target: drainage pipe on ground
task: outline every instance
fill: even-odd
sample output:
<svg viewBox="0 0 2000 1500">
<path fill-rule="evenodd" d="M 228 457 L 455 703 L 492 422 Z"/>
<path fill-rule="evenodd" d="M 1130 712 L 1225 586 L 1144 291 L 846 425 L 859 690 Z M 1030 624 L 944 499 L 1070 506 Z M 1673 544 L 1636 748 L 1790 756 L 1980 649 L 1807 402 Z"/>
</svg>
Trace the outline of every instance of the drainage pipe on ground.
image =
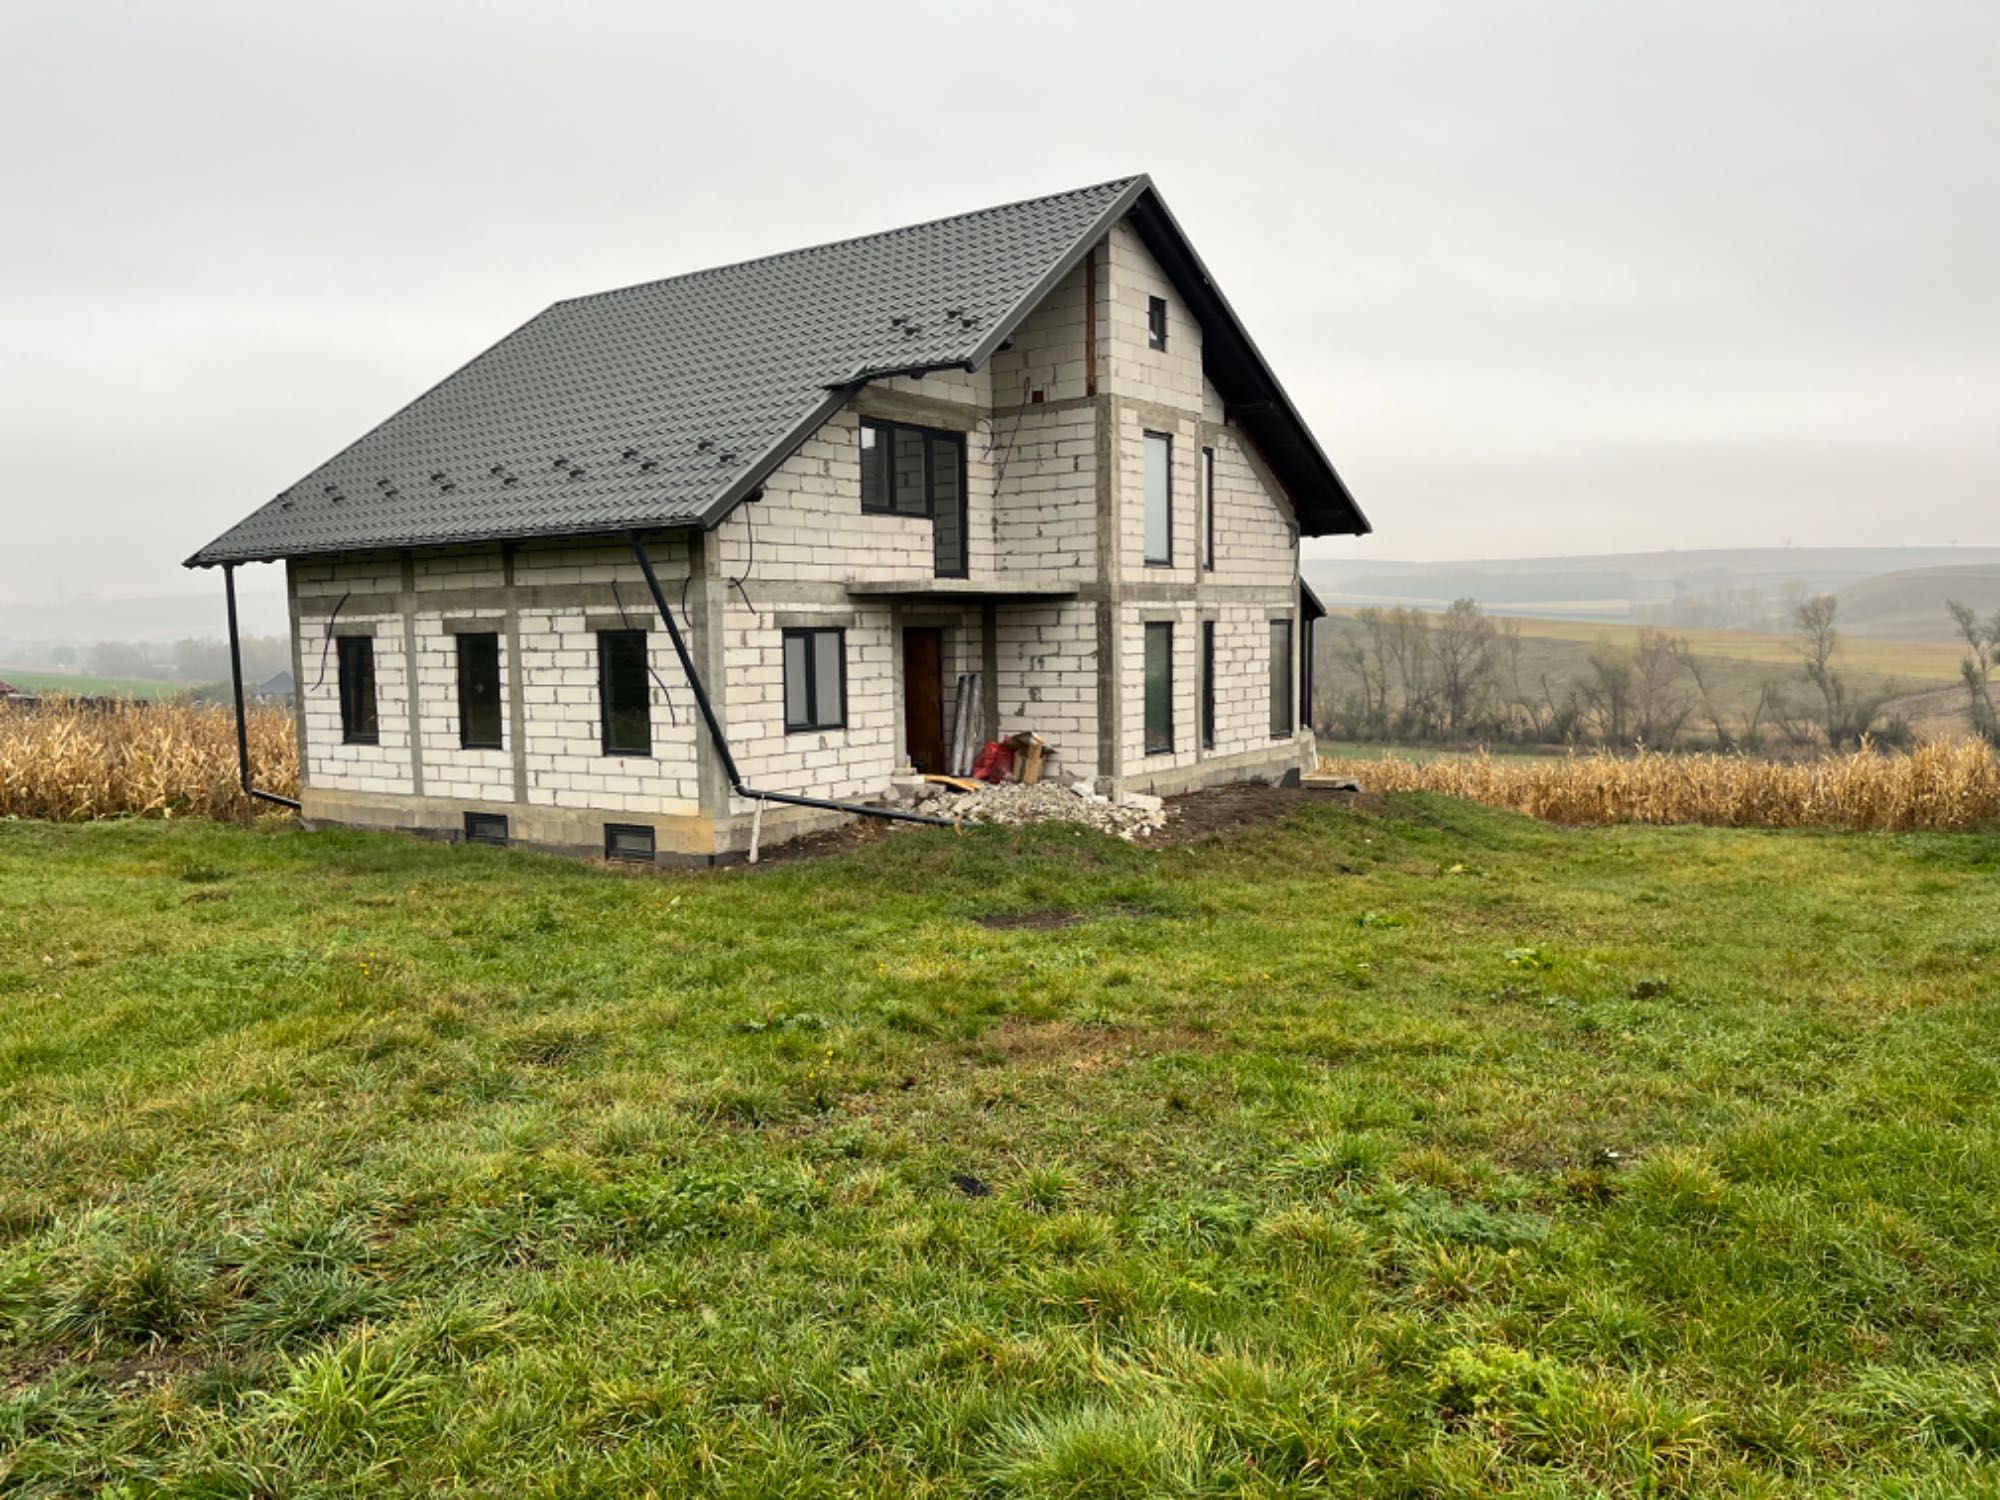
<svg viewBox="0 0 2000 1500">
<path fill-rule="evenodd" d="M 716 717 L 638 532 L 631 532 L 628 537 L 656 607 L 664 623 L 700 713 L 734 794 L 759 803 L 758 821 L 761 826 L 761 804 L 769 802 L 930 826 L 957 827 L 953 820 L 878 806 L 758 790 L 743 783 L 723 730 Z"/>
</svg>

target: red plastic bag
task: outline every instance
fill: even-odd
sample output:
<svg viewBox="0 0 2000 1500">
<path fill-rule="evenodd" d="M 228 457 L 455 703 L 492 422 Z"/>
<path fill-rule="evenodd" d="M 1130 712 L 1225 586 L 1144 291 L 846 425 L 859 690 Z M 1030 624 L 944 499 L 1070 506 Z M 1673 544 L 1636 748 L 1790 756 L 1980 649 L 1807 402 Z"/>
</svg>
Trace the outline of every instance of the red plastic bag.
<svg viewBox="0 0 2000 1500">
<path fill-rule="evenodd" d="M 1013 774 L 1014 750 L 999 741 L 985 743 L 976 757 L 972 772 L 974 779 L 997 783 L 1011 780 Z"/>
</svg>

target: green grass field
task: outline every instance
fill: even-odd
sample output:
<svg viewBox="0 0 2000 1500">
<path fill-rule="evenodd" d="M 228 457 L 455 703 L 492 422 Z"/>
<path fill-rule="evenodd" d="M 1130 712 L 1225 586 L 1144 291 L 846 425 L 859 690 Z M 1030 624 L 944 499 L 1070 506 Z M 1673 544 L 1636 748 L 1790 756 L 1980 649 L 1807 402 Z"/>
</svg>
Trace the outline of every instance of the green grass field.
<svg viewBox="0 0 2000 1500">
<path fill-rule="evenodd" d="M 0 678 L 26 694 L 149 699 L 171 696 L 191 690 L 188 683 L 136 678 L 114 677 L 20 669 L 0 666 Z"/>
<path fill-rule="evenodd" d="M 1321 802 L 1235 842 L 1140 850 L 1063 828 L 904 833 L 831 860 L 704 876 L 634 875 L 496 850 L 202 824 L 0 825 L 0 1486 L 15 1494 L 989 1495 L 1960 1495 L 2000 1491 L 2000 839 L 1552 828 L 1472 805 L 1414 797 L 1367 809 Z"/>
</svg>

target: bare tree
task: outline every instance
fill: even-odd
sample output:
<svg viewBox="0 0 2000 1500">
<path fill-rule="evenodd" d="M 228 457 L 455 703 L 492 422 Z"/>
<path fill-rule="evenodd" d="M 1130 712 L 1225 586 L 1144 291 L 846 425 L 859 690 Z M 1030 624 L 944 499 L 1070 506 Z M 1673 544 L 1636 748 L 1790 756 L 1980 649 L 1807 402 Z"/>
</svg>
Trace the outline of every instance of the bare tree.
<svg viewBox="0 0 2000 1500">
<path fill-rule="evenodd" d="M 1634 668 L 1631 653 L 1605 637 L 1599 637 L 1588 654 L 1591 677 L 1579 685 L 1579 691 L 1598 719 L 1600 737 L 1611 743 L 1621 743 L 1627 740 L 1634 689 Z"/>
<path fill-rule="evenodd" d="M 1991 674 L 1996 664 L 2000 664 L 2000 608 L 1989 619 L 1981 622 L 1971 607 L 1952 599 L 1947 607 L 1968 647 L 1968 653 L 1961 661 L 1961 675 L 1968 692 L 1968 712 L 1973 732 L 1990 743 L 2000 745 L 2000 722 L 1991 693 Z"/>
<path fill-rule="evenodd" d="M 1682 672 L 1686 645 L 1685 637 L 1672 637 L 1655 626 L 1641 626 L 1632 655 L 1635 720 L 1633 727 L 1636 741 L 1652 746 L 1669 745 L 1677 738 L 1692 710 L 1692 702 L 1686 691 L 1674 691 Z"/>
<path fill-rule="evenodd" d="M 1435 732 L 1437 721 L 1432 674 L 1431 626 L 1423 611 L 1410 607 L 1397 607 L 1388 615 L 1386 639 L 1389 655 L 1394 664 L 1400 699 L 1397 727 L 1401 733 L 1422 736 Z"/>
<path fill-rule="evenodd" d="M 1457 599 L 1441 617 L 1434 633 L 1434 651 L 1444 731 L 1451 736 L 1463 733 L 1470 727 L 1487 687 L 1492 664 L 1493 625 L 1472 598 Z"/>
<path fill-rule="evenodd" d="M 1824 707 L 1823 726 L 1828 744 L 1836 748 L 1860 744 L 1869 736 L 1884 706 L 1904 690 L 1895 681 L 1864 689 L 1832 664 L 1842 638 L 1835 626 L 1838 604 L 1832 595 L 1818 595 L 1799 606 L 1794 615 L 1794 626 L 1805 675 L 1820 693 Z"/>
<path fill-rule="evenodd" d="M 1735 748 L 1736 742 L 1729 729 L 1727 721 L 1716 701 L 1710 680 L 1710 673 L 1702 664 L 1702 660 L 1692 649 L 1686 637 L 1678 637 L 1672 647 L 1681 669 L 1694 685 L 1701 716 L 1707 720 L 1719 751 Z M 1746 731 L 1746 739 L 1750 738 L 1752 731 Z"/>
</svg>

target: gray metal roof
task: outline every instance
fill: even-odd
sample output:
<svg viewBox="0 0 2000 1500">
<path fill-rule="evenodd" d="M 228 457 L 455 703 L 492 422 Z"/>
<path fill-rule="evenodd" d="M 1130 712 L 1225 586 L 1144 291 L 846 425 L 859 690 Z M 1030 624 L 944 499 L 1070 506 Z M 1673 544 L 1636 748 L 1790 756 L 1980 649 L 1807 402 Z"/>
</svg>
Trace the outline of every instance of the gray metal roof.
<svg viewBox="0 0 2000 1500">
<path fill-rule="evenodd" d="M 868 379 L 922 369 L 979 366 L 1117 220 L 1152 190 L 1141 175 L 961 216 L 556 303 L 192 556 L 190 567 L 377 548 L 716 524 Z M 1302 433 L 1303 426 L 1279 393 L 1285 416 Z"/>
</svg>

